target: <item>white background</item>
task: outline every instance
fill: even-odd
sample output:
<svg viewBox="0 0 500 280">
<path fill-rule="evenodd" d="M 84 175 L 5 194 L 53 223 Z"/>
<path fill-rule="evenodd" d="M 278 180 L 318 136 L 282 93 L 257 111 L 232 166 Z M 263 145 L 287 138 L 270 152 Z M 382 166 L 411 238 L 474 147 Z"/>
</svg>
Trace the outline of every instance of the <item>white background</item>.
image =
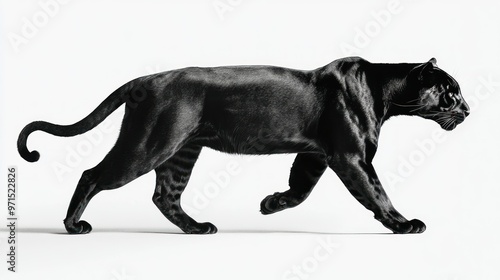
<svg viewBox="0 0 500 280">
<path fill-rule="evenodd" d="M 7 166 L 14 165 L 19 169 L 18 211 L 19 221 L 18 274 L 8 273 L 6 263 L 0 262 L 1 279 L 149 279 L 161 277 L 175 279 L 500 279 L 498 234 L 500 218 L 498 173 L 499 143 L 500 38 L 498 1 L 408 1 L 291 1 L 237 0 L 203 1 L 71 1 L 64 4 L 47 0 L 19 1 L 1 1 L 0 68 L 1 112 L 1 168 L 4 179 Z M 90 235 L 66 236 L 62 220 L 81 172 L 97 164 L 112 146 L 118 133 L 123 107 L 109 117 L 107 121 L 87 134 L 70 138 L 60 138 L 42 133 L 33 133 L 27 147 L 41 151 L 41 160 L 33 165 L 21 159 L 16 150 L 17 136 L 24 125 L 37 119 L 68 125 L 84 117 L 118 86 L 138 76 L 188 66 L 267 64 L 302 69 L 313 69 L 348 55 L 359 55 L 373 62 L 424 62 L 435 56 L 440 67 L 455 77 L 472 109 L 470 117 L 453 132 L 442 132 L 436 123 L 418 118 L 402 117 L 392 119 L 384 126 L 374 164 L 396 208 L 408 218 L 418 218 L 426 222 L 428 230 L 422 235 L 394 235 L 372 218 L 372 214 L 353 199 L 332 171 L 327 171 L 307 201 L 298 207 L 270 216 L 259 215 L 259 202 L 268 194 L 286 189 L 293 155 L 250 157 L 226 155 L 206 149 L 202 153 L 182 202 L 197 221 L 212 221 L 219 229 L 219 234 L 208 236 L 184 235 L 159 212 L 151 201 L 155 176 L 152 172 L 117 190 L 101 193 L 93 199 L 83 216 L 95 229 Z M 0 255 L 7 254 L 7 232 L 3 225 L 0 240 Z M 6 190 L 0 192 L 2 216 L 6 216 Z M 238 166 L 231 175 L 227 163 Z M 66 166 L 65 173 L 55 172 L 60 166 Z M 335 243 L 326 249 L 322 243 Z"/>
</svg>

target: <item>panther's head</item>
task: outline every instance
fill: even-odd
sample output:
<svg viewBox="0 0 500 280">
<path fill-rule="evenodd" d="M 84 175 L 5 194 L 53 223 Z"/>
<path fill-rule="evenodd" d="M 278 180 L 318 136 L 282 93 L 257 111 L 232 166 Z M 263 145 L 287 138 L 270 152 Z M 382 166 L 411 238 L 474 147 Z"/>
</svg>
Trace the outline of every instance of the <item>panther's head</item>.
<svg viewBox="0 0 500 280">
<path fill-rule="evenodd" d="M 470 109 L 462 95 L 458 84 L 455 79 L 445 72 L 437 67 L 435 57 L 428 61 L 428 62 L 418 66 L 413 69 L 414 80 L 417 84 L 415 88 L 419 91 L 414 94 L 418 97 L 411 101 L 416 106 L 412 109 L 415 114 L 424 118 L 434 120 L 445 130 L 453 130 L 459 124 L 463 122 L 470 113 Z"/>
</svg>

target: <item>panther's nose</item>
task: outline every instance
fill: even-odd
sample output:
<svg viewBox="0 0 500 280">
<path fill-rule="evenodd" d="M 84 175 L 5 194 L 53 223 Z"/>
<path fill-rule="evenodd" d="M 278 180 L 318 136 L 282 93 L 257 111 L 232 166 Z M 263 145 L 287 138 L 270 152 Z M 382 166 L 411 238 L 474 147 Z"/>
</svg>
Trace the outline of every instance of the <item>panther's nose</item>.
<svg viewBox="0 0 500 280">
<path fill-rule="evenodd" d="M 467 103 L 463 102 L 460 108 L 462 111 L 465 117 L 467 117 L 470 113 L 470 108 Z"/>
</svg>

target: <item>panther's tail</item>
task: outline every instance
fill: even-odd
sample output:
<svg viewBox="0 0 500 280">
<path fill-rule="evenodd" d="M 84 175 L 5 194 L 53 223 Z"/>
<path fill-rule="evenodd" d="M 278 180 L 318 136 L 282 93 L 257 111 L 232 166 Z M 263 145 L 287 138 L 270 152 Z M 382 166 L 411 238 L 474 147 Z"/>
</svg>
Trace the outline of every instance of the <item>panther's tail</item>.
<svg viewBox="0 0 500 280">
<path fill-rule="evenodd" d="M 76 123 L 69 125 L 58 125 L 43 121 L 36 121 L 26 125 L 20 134 L 17 143 L 18 151 L 23 159 L 29 162 L 35 162 L 39 159 L 40 155 L 37 151 L 29 151 L 26 145 L 28 136 L 33 132 L 39 130 L 58 136 L 62 136 L 65 137 L 78 135 L 86 132 L 95 127 L 126 101 L 126 96 L 134 86 L 134 80 L 125 84 L 116 90 L 110 95 L 91 113 L 86 117 Z"/>
</svg>

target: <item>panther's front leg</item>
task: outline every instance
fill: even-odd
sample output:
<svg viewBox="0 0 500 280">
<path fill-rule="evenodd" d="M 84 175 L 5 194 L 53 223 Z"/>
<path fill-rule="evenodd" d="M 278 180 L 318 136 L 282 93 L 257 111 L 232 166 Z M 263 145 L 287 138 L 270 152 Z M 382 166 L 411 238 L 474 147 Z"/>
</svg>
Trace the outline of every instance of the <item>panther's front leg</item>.
<svg viewBox="0 0 500 280">
<path fill-rule="evenodd" d="M 325 154 L 307 153 L 299 153 L 296 157 L 291 169 L 289 180 L 290 189 L 284 192 L 277 192 L 264 198 L 261 203 L 261 213 L 265 215 L 275 213 L 279 211 L 297 206 L 306 199 L 328 166 Z"/>
<path fill-rule="evenodd" d="M 335 171 L 352 195 L 365 207 L 370 210 L 375 214 L 375 218 L 380 221 L 383 225 L 391 230 L 395 233 L 421 233 L 425 231 L 426 227 L 424 223 L 419 220 L 415 219 L 409 221 L 400 214 L 393 206 L 383 188 L 371 163 L 367 163 L 360 157 L 352 155 L 350 156 L 332 157 L 329 163 L 330 167 Z"/>
</svg>

